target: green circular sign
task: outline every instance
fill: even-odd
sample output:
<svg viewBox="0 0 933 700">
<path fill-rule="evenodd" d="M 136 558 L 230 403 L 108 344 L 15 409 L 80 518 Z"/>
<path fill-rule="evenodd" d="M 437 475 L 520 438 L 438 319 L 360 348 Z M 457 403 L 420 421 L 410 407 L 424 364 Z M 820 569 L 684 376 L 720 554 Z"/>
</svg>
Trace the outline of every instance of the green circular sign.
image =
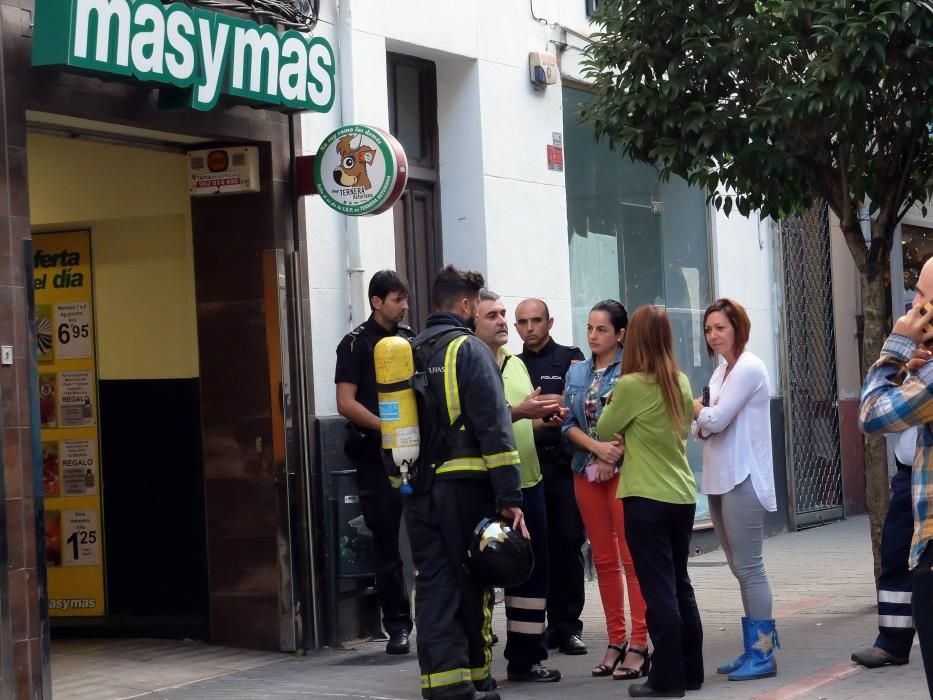
<svg viewBox="0 0 933 700">
<path fill-rule="evenodd" d="M 316 154 L 313 175 L 318 193 L 328 206 L 344 215 L 357 216 L 380 213 L 391 207 L 401 194 L 407 181 L 407 160 L 402 147 L 394 137 L 378 128 L 362 125 L 348 125 L 335 130 L 324 139 Z"/>
</svg>

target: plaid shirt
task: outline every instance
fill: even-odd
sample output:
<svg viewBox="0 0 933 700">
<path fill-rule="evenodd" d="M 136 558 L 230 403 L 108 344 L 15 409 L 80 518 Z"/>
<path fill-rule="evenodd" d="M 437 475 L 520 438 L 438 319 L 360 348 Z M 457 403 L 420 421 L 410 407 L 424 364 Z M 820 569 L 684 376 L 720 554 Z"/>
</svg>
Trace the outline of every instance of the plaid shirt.
<svg viewBox="0 0 933 700">
<path fill-rule="evenodd" d="M 910 569 L 915 567 L 929 540 L 933 539 L 933 440 L 933 362 L 928 362 L 899 385 L 895 380 L 897 373 L 911 357 L 917 346 L 911 339 L 893 333 L 884 344 L 879 360 L 870 369 L 862 390 L 859 420 L 861 430 L 866 433 L 902 431 L 913 425 L 920 426 L 912 473 L 912 495 L 914 518 L 914 532 L 909 561 Z"/>
</svg>

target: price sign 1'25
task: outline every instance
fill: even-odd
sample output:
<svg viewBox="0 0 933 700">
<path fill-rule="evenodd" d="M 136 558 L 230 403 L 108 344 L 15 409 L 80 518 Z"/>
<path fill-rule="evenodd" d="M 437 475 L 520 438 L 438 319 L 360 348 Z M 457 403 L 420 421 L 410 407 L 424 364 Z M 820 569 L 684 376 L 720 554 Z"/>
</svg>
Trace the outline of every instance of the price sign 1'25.
<svg viewBox="0 0 933 700">
<path fill-rule="evenodd" d="M 94 545 L 97 541 L 97 533 L 95 530 L 85 531 L 74 531 L 65 541 L 72 546 L 73 559 L 77 562 L 80 558 L 79 545 Z"/>
</svg>

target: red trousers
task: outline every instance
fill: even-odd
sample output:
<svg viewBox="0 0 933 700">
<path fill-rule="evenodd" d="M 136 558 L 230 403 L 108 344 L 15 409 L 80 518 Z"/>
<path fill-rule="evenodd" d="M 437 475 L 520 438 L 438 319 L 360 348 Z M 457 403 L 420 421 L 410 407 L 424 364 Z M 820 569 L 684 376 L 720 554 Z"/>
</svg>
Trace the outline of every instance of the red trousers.
<svg viewBox="0 0 933 700">
<path fill-rule="evenodd" d="M 622 501 L 616 497 L 619 475 L 606 482 L 589 482 L 585 476 L 574 474 L 575 495 L 590 544 L 597 575 L 599 589 L 606 620 L 609 643 L 620 644 L 628 639 L 633 646 L 645 648 L 648 644 L 648 632 L 645 618 L 646 608 L 625 536 Z M 625 585 L 627 585 L 632 623 L 631 637 L 626 636 L 625 603 Z M 623 585 L 623 570 L 625 581 Z"/>
</svg>

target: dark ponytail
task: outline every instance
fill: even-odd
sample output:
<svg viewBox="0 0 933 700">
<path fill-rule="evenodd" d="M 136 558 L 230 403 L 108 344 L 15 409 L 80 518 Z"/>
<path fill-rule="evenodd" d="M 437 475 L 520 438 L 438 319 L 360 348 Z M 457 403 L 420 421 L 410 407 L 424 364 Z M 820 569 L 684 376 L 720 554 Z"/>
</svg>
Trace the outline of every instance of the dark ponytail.
<svg viewBox="0 0 933 700">
<path fill-rule="evenodd" d="M 606 299 L 599 302 L 592 307 L 591 312 L 600 311 L 606 312 L 616 333 L 628 327 L 628 315 L 626 309 L 620 302 L 613 299 Z"/>
</svg>

